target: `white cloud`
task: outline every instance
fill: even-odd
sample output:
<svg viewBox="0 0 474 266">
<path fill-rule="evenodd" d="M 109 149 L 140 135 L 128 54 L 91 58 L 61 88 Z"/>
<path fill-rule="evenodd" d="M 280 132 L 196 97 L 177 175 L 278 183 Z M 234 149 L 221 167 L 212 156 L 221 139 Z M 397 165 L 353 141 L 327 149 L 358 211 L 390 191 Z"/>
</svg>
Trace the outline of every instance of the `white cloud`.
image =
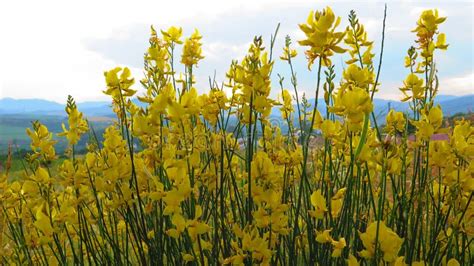
<svg viewBox="0 0 474 266">
<path fill-rule="evenodd" d="M 218 41 L 217 42 L 203 43 L 203 53 L 206 57 L 206 59 L 219 60 L 223 55 L 230 60 L 234 58 L 236 59 L 240 59 L 244 57 L 249 46 L 250 46 L 251 42 L 247 42 L 242 44 L 237 44 L 239 45 Z"/>
<path fill-rule="evenodd" d="M 136 26 L 155 24 L 159 28 L 165 28 L 171 25 L 190 24 L 203 24 L 212 35 L 218 27 L 217 34 L 210 36 L 204 34 L 204 59 L 196 75 L 201 75 L 205 81 L 216 70 L 218 80 L 222 80 L 232 58 L 242 58 L 251 40 L 244 32 L 251 31 L 249 35 L 271 33 L 279 19 L 282 23 L 275 54 L 279 56 L 284 40 L 284 35 L 290 33 L 296 48 L 298 40 L 304 37 L 297 28 L 297 24 L 305 21 L 308 12 L 312 9 L 319 9 L 327 5 L 322 3 L 310 3 L 304 0 L 291 1 L 259 0 L 228 1 L 214 0 L 188 1 L 177 0 L 171 1 L 131 1 L 115 0 L 95 1 L 91 0 L 75 1 L 20 1 L 3 1 L 0 8 L 0 22 L 2 26 L 0 34 L 0 97 L 29 98 L 35 97 L 64 102 L 68 94 L 72 94 L 79 101 L 105 99 L 101 92 L 104 88 L 103 71 L 121 64 L 130 64 L 126 59 L 142 53 L 142 47 L 130 45 L 108 47 L 115 41 L 125 43 L 137 37 L 133 34 Z M 338 1 L 331 3 L 336 14 L 343 18 L 341 29 L 347 24 L 346 14 L 351 8 L 358 12 L 361 22 L 365 23 L 370 38 L 375 40 L 377 46 L 380 36 L 381 20 L 383 16 L 383 1 L 355 1 L 349 6 L 347 1 Z M 387 30 L 396 33 L 388 35 L 386 55 L 390 56 L 390 41 L 414 37 L 406 30 L 414 27 L 420 8 L 412 8 L 421 4 L 409 1 L 399 5 L 390 0 L 388 4 Z M 453 5 L 447 3 L 439 8 L 441 15 L 451 15 L 442 30 L 447 33 L 449 43 L 461 40 L 473 44 L 472 24 L 469 19 L 473 14 L 463 4 Z M 458 77 L 441 81 L 444 87 L 454 90 L 454 94 L 472 93 L 472 74 L 465 77 Z M 104 40 L 102 50 L 94 49 L 87 45 L 87 40 Z M 141 74 L 138 64 L 131 64 L 133 73 L 138 81 Z M 466 63 L 462 71 L 472 72 L 472 61 Z M 111 56 L 103 51 L 115 49 L 113 55 L 123 53 L 123 57 Z M 312 88 L 313 84 L 305 84 L 304 79 L 300 77 L 302 87 Z M 464 25 L 465 31 L 458 30 L 460 24 Z M 307 67 L 301 59 L 302 69 Z M 248 24 L 249 18 L 256 25 Z M 268 43 L 269 36 L 263 35 Z M 452 62 L 460 62 L 459 57 Z M 247 22 L 245 28 L 239 27 Z M 225 32 L 226 27 L 233 29 Z M 307 73 L 300 70 L 300 75 Z M 394 82 L 383 80 L 382 83 Z M 267 18 L 278 18 L 271 21 Z M 185 28 L 185 32 L 193 29 Z M 465 53 L 473 53 L 470 49 Z"/>
<path fill-rule="evenodd" d="M 470 94 L 474 93 L 474 72 L 472 72 L 465 75 L 458 76 L 446 78 L 441 80 L 440 83 L 440 93 L 443 94 L 459 95 Z"/>
</svg>

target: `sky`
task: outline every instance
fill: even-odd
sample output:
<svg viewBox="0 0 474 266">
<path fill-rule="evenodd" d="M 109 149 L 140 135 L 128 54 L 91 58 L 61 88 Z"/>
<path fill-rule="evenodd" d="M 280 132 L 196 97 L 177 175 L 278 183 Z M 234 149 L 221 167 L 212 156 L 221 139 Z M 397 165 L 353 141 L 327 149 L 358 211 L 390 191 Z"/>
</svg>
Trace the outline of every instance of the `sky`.
<svg viewBox="0 0 474 266">
<path fill-rule="evenodd" d="M 385 48 L 380 79 L 381 85 L 376 97 L 388 99 L 401 99 L 399 88 L 408 71 L 403 67 L 403 59 L 407 50 L 414 42 L 415 34 L 411 32 L 422 10 L 437 7 L 441 15 L 449 17 L 439 30 L 447 35 L 448 50 L 437 52 L 436 59 L 440 81 L 440 94 L 461 95 L 474 93 L 474 26 L 474 1 L 351 1 L 255 0 L 232 1 L 214 0 L 185 1 L 177 0 L 170 1 L 110 0 L 55 1 L 17 0 L 1 2 L 0 7 L 0 98 L 40 98 L 64 103 L 70 93 L 78 101 L 96 101 L 109 99 L 102 92 L 105 88 L 103 72 L 118 66 L 128 66 L 137 81 L 142 78 L 143 55 L 147 48 L 151 24 L 157 29 L 166 29 L 173 25 L 182 27 L 185 36 L 190 35 L 196 27 L 203 36 L 203 59 L 194 72 L 197 82 L 196 87 L 201 93 L 208 90 L 208 79 L 215 76 L 218 82 L 225 81 L 225 73 L 233 59 L 241 60 L 254 36 L 262 36 L 268 48 L 270 37 L 280 22 L 280 28 L 275 45 L 275 56 L 280 56 L 286 35 L 290 36 L 299 53 L 295 62 L 300 91 L 310 98 L 314 97 L 316 73 L 308 70 L 302 47 L 298 47 L 297 40 L 303 39 L 304 35 L 298 28 L 298 23 L 304 23 L 311 10 L 320 10 L 329 4 L 336 15 L 342 18 L 341 31 L 345 28 L 349 11 L 354 8 L 374 44 L 374 51 L 378 53 L 380 46 L 384 4 L 388 5 Z M 277 74 L 285 76 L 284 86 L 289 88 L 289 67 L 283 62 L 277 59 L 273 72 L 273 97 L 279 90 Z M 345 56 L 333 60 L 338 70 L 342 69 Z M 145 91 L 138 82 L 134 86 L 140 92 Z M 184 73 L 184 68 L 177 70 Z"/>
</svg>

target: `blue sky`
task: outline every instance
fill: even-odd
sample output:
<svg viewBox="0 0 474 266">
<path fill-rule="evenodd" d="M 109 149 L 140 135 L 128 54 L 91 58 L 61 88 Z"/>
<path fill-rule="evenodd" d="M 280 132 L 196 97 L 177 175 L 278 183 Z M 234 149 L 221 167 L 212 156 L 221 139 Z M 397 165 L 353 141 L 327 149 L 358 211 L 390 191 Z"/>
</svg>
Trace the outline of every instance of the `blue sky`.
<svg viewBox="0 0 474 266">
<path fill-rule="evenodd" d="M 2 4 L 0 19 L 3 26 L 2 31 L 0 70 L 0 97 L 27 98 L 41 98 L 63 102 L 69 93 L 79 101 L 108 99 L 101 92 L 104 88 L 103 71 L 118 66 L 129 66 L 137 80 L 141 77 L 142 58 L 147 46 L 150 25 L 165 29 L 171 25 L 182 26 L 185 35 L 191 34 L 194 28 L 198 28 L 203 36 L 205 58 L 196 71 L 197 87 L 201 92 L 208 89 L 208 77 L 216 74 L 217 81 L 223 81 L 231 59 L 242 59 L 254 35 L 262 35 L 267 44 L 277 24 L 281 25 L 275 48 L 275 56 L 279 56 L 284 43 L 284 37 L 289 34 L 295 45 L 303 36 L 297 25 L 304 22 L 309 12 L 330 5 L 336 14 L 342 18 L 341 31 L 347 24 L 347 14 L 354 8 L 369 34 L 369 38 L 375 41 L 375 52 L 379 52 L 384 3 L 380 1 L 288 1 L 269 0 L 219 1 L 212 0 L 192 1 L 86 1 L 73 2 L 67 1 L 10 1 Z M 388 6 L 385 50 L 381 78 L 382 85 L 377 97 L 381 98 L 400 99 L 399 88 L 407 72 L 403 65 L 403 59 L 409 46 L 413 44 L 415 35 L 411 32 L 421 11 L 430 8 L 438 8 L 441 15 L 449 17 L 439 30 L 447 34 L 447 41 L 450 45 L 447 51 L 439 52 L 436 59 L 441 82 L 440 93 L 459 95 L 474 93 L 473 46 L 474 33 L 473 24 L 474 7 L 472 1 L 386 1 Z M 300 91 L 314 97 L 315 73 L 308 71 L 302 48 L 298 48 L 300 53 L 296 61 Z M 279 91 L 276 76 L 277 72 L 289 78 L 289 68 L 277 59 L 274 70 L 274 96 Z M 344 58 L 336 58 L 332 61 L 341 69 L 343 59 L 348 59 L 346 54 Z"/>
</svg>

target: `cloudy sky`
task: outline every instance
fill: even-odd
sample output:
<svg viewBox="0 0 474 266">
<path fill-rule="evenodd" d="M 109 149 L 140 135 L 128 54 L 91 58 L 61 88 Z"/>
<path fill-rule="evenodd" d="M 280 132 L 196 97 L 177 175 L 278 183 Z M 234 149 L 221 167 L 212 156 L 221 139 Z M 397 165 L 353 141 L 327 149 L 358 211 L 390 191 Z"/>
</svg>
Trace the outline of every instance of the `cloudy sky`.
<svg viewBox="0 0 474 266">
<path fill-rule="evenodd" d="M 195 72 L 198 82 L 197 87 L 201 92 L 208 89 L 207 77 L 216 75 L 216 81 L 222 81 L 232 59 L 241 59 L 254 35 L 262 35 L 267 44 L 277 24 L 281 23 L 275 54 L 280 55 L 284 42 L 284 36 L 289 35 L 294 41 L 302 39 L 303 35 L 296 25 L 305 21 L 310 10 L 320 9 L 328 5 L 328 1 L 278 0 L 253 0 L 233 1 L 211 0 L 185 1 L 178 0 L 132 1 L 110 0 L 54 1 L 18 0 L 1 2 L 0 11 L 0 97 L 27 98 L 42 98 L 64 103 L 69 93 L 79 101 L 108 99 L 101 92 L 104 88 L 103 72 L 116 66 L 129 66 L 137 80 L 142 76 L 143 54 L 147 47 L 150 25 L 164 29 L 172 25 L 182 26 L 186 36 L 197 27 L 203 36 L 203 49 L 205 58 Z M 438 53 L 437 60 L 442 94 L 462 95 L 474 93 L 474 31 L 473 26 L 474 6 L 472 1 L 386 1 L 388 5 L 387 25 L 385 51 L 381 77 L 382 86 L 377 98 L 400 99 L 398 88 L 408 72 L 403 67 L 403 58 L 415 37 L 411 32 L 421 11 L 428 8 L 438 8 L 441 14 L 449 17 L 440 30 L 446 33 L 449 51 Z M 351 9 L 356 10 L 361 22 L 365 24 L 370 38 L 375 40 L 375 51 L 379 52 L 384 2 L 378 1 L 330 1 L 335 14 L 343 18 L 342 30 L 347 24 L 347 15 Z M 314 93 L 315 73 L 307 70 L 302 48 L 296 61 L 300 90 L 312 97 Z M 289 77 L 289 68 L 282 62 L 277 62 L 273 71 L 275 91 L 277 91 L 276 73 Z M 343 57 L 334 61 L 338 68 L 342 68 Z M 137 82 L 136 88 L 141 89 Z"/>
</svg>

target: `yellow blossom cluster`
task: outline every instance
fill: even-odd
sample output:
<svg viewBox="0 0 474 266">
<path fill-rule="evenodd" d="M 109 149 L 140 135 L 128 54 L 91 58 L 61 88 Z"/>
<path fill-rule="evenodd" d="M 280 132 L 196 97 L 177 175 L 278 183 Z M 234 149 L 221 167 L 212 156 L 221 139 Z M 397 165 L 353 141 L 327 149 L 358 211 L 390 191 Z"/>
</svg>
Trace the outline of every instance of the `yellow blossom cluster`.
<svg viewBox="0 0 474 266">
<path fill-rule="evenodd" d="M 309 66 L 317 64 L 315 103 L 301 94 L 292 60 L 298 55 L 288 36 L 280 59 L 289 66 L 291 91 L 279 73 L 281 94 L 273 100 L 274 36 L 268 46 L 261 37 L 255 37 L 243 59 L 232 63 L 221 87 L 216 80 L 211 81 L 209 91 L 199 87 L 193 75 L 196 66 L 203 58 L 201 36 L 197 30 L 182 41 L 183 29 L 174 27 L 157 32 L 153 27 L 144 59 L 144 78 L 139 82 L 143 89 L 141 96 L 129 67 L 117 67 L 105 72 L 105 94 L 111 97 L 116 119 L 101 135 L 96 134 L 70 96 L 66 109 L 68 119 L 58 137 L 65 137 L 70 148 L 60 159 L 56 152 L 56 140 L 46 126 L 36 121 L 26 131 L 31 141 L 31 151 L 25 158 L 22 178 L 12 178 L 9 161 L 0 171 L 0 264 L 5 265 L 473 265 L 474 207 L 472 201 L 474 186 L 474 128 L 469 120 L 462 119 L 451 125 L 444 122 L 442 108 L 434 104 L 437 91 L 435 49 L 446 49 L 445 35 L 438 31 L 443 20 L 435 10 L 424 11 L 416 25 L 417 47 L 409 50 L 405 65 L 410 72 L 403 83 L 402 91 L 412 107 L 407 114 L 390 109 L 383 124 L 374 115 L 373 95 L 377 90 L 379 73 L 373 63 L 372 42 L 355 12 L 350 12 L 346 31 L 337 31 L 342 20 L 328 7 L 321 11 L 311 12 L 305 24 L 299 25 L 306 38 L 298 43 L 305 47 Z M 337 52 L 346 62 L 338 84 L 333 62 Z M 325 113 L 318 105 L 319 90 L 324 91 Z M 80 152 L 74 148 L 84 142 L 88 143 L 86 152 Z M 177 66 L 176 51 L 181 51 L 181 68 Z M 281 112 L 281 119 L 271 115 L 274 109 Z M 434 134 L 444 134 L 444 140 L 433 139 Z M 417 63 L 419 52 L 423 61 Z"/>
</svg>

